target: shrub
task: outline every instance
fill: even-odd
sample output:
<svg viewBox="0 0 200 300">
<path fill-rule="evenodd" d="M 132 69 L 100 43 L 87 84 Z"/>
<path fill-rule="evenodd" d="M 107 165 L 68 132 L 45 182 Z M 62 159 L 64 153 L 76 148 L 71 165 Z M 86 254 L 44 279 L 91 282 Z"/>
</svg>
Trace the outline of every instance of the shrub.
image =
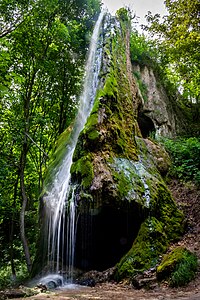
<svg viewBox="0 0 200 300">
<path fill-rule="evenodd" d="M 181 247 L 176 247 L 178 248 L 173 249 L 170 253 L 165 255 L 161 263 L 157 268 L 157 278 L 160 280 L 167 279 L 169 283 L 170 286 L 174 287 L 183 286 L 189 283 L 195 277 L 198 266 L 198 263 L 196 255 L 195 255 L 189 251 L 185 248 Z"/>
<path fill-rule="evenodd" d="M 194 181 L 197 183 L 196 184 L 200 185 L 200 139 L 199 139 L 195 137 L 192 137 L 188 138 L 180 138 L 175 140 L 169 139 L 165 139 L 163 140 L 165 148 L 169 153 L 171 157 L 172 161 L 172 166 L 170 171 L 170 175 L 173 177 L 178 178 L 181 180 L 186 181 Z"/>
<path fill-rule="evenodd" d="M 28 278 L 27 268 L 25 264 L 20 263 L 20 261 L 19 260 L 15 260 L 16 272 L 16 278 L 13 278 L 10 264 L 5 265 L 0 267 L 0 289 L 6 288 L 18 285 L 20 284 Z"/>
</svg>

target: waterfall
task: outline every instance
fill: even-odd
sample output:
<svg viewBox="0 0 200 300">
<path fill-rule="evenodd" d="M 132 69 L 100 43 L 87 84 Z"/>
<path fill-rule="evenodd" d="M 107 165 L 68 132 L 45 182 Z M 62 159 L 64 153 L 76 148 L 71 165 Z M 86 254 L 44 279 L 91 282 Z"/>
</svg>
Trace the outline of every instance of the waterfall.
<svg viewBox="0 0 200 300">
<path fill-rule="evenodd" d="M 50 273 L 57 273 L 67 264 L 66 269 L 69 273 L 69 279 L 72 279 L 74 260 L 75 237 L 76 229 L 76 200 L 75 189 L 70 184 L 70 170 L 72 163 L 72 159 L 79 135 L 82 130 L 91 111 L 98 86 L 98 77 L 101 66 L 102 54 L 102 43 L 99 38 L 99 34 L 104 13 L 105 12 L 101 12 L 95 26 L 91 39 L 89 51 L 85 69 L 85 76 L 83 88 L 83 91 L 80 97 L 80 101 L 78 113 L 72 130 L 70 142 L 67 146 L 66 153 L 61 164 L 58 169 L 50 186 L 47 190 L 43 198 L 45 213 L 47 219 L 48 237 L 48 265 Z M 67 226 L 68 232 L 65 231 Z M 68 214 L 65 213 L 67 209 Z"/>
</svg>

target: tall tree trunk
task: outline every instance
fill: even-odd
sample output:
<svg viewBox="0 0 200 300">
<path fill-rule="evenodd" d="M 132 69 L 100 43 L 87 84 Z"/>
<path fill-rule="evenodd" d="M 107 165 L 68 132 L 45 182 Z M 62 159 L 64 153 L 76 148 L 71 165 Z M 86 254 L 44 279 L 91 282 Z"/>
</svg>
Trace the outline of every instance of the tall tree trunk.
<svg viewBox="0 0 200 300">
<path fill-rule="evenodd" d="M 11 222 L 10 237 L 10 253 L 11 267 L 13 280 L 16 280 L 16 275 L 14 259 L 14 250 L 13 246 L 14 232 L 14 227 L 15 211 L 16 205 L 17 191 L 19 180 L 19 172 L 17 172 L 17 178 L 14 187 L 14 192 L 12 210 L 12 218 Z"/>
<path fill-rule="evenodd" d="M 24 172 L 26 160 L 27 150 L 27 139 L 26 135 L 24 136 L 25 142 L 24 140 L 23 150 L 21 155 L 20 168 L 20 187 L 21 191 L 22 199 L 23 200 L 20 214 L 20 231 L 21 239 L 23 246 L 24 253 L 28 271 L 30 274 L 31 270 L 32 264 L 31 260 L 30 255 L 28 244 L 25 233 L 25 215 L 26 207 L 28 202 L 28 198 L 26 193 L 24 177 Z"/>
<path fill-rule="evenodd" d="M 28 198 L 26 192 L 25 184 L 24 171 L 25 173 L 26 160 L 28 152 L 28 141 L 30 122 L 30 105 L 33 88 L 35 78 L 36 74 L 36 70 L 33 70 L 32 74 L 32 76 L 30 71 L 30 75 L 29 80 L 27 87 L 27 91 L 26 96 L 24 99 L 24 125 L 25 123 L 24 132 L 24 139 L 22 147 L 21 155 L 20 160 L 20 186 L 22 198 L 22 205 L 20 215 L 20 231 L 21 239 L 25 256 L 27 267 L 29 274 L 31 271 L 32 265 L 28 244 L 26 237 L 25 230 L 25 215 L 26 207 L 28 202 Z"/>
</svg>

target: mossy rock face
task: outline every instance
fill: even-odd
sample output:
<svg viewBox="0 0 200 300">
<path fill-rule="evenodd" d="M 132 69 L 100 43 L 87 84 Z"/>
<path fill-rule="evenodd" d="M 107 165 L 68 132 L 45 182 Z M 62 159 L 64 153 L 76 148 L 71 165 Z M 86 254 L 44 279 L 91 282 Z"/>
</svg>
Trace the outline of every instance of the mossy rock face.
<svg viewBox="0 0 200 300">
<path fill-rule="evenodd" d="M 50 184 L 51 185 L 53 179 L 59 167 L 62 163 L 62 161 L 67 151 L 67 146 L 70 145 L 71 141 L 71 138 L 73 134 L 73 123 L 62 133 L 61 133 L 58 139 L 56 145 L 55 143 L 55 148 L 52 156 L 49 162 L 48 169 L 46 170 L 44 186 L 47 188 Z M 45 192 L 44 190 L 42 194 L 46 193 Z"/>
<path fill-rule="evenodd" d="M 155 191 L 155 199 L 153 196 L 150 201 L 150 207 L 147 212 L 149 216 L 147 218 L 141 225 L 139 232 L 130 250 L 120 261 L 116 266 L 115 280 L 119 281 L 125 278 L 132 278 L 138 272 L 142 272 L 151 268 L 155 268 L 156 264 L 158 263 L 159 255 L 164 253 L 171 242 L 176 240 L 180 237 L 184 230 L 183 219 L 183 214 L 179 211 L 178 211 L 172 198 L 165 185 L 161 181 Z"/>
<path fill-rule="evenodd" d="M 136 123 L 136 119 L 137 107 L 134 106 L 134 95 L 132 94 L 127 73 L 126 56 L 126 50 L 125 41 L 121 31 L 120 25 L 114 19 L 110 19 L 110 24 L 111 34 L 104 37 L 103 61 L 103 65 L 101 73 L 101 87 L 97 93 L 92 111 L 79 137 L 73 158 L 74 165 L 71 170 L 73 182 L 77 182 L 84 188 L 86 187 L 83 181 L 85 174 L 81 173 L 81 168 L 77 179 L 77 170 L 76 166 L 80 164 L 83 156 L 87 155 L 92 152 L 91 166 L 93 167 L 94 178 L 91 177 L 90 188 L 87 192 L 93 191 L 94 195 L 97 188 L 97 176 L 99 180 L 99 187 L 104 185 L 103 181 L 106 181 L 109 177 L 110 185 L 110 189 L 114 182 L 111 167 L 108 162 L 115 157 L 123 157 L 134 161 L 138 159 L 135 135 L 138 127 Z M 101 156 L 101 163 L 98 161 Z"/>
<path fill-rule="evenodd" d="M 145 143 L 147 147 L 150 154 L 151 154 L 155 164 L 157 168 L 162 175 L 166 175 L 169 170 L 169 168 L 171 165 L 171 163 L 169 155 L 166 151 L 162 145 L 156 144 L 152 141 L 149 139 L 145 139 Z"/>
<path fill-rule="evenodd" d="M 137 228 L 132 228 L 132 239 L 129 250 L 116 266 L 115 278 L 119 280 L 132 277 L 136 274 L 156 265 L 160 254 L 165 252 L 170 242 L 179 238 L 183 230 L 183 214 L 179 212 L 159 172 L 153 156 L 148 149 L 144 139 L 138 137 L 136 117 L 138 108 L 129 81 L 127 71 L 127 52 L 126 35 L 122 28 L 118 25 L 111 25 L 113 34 L 106 38 L 104 44 L 104 58 L 108 68 L 103 67 L 103 76 L 101 86 L 95 100 L 94 107 L 80 136 L 73 158 L 74 163 L 71 170 L 73 182 L 78 184 L 77 194 L 79 195 L 79 210 L 92 216 L 99 214 L 108 207 L 110 211 L 117 209 L 131 213 L 133 219 L 137 220 Z"/>
<path fill-rule="evenodd" d="M 87 262 L 87 268 L 98 268 L 99 264 L 90 264 L 89 259 L 99 261 L 101 255 L 107 263 L 101 262 L 105 269 L 111 267 L 117 263 L 115 277 L 117 281 L 126 278 L 130 278 L 136 274 L 156 265 L 160 254 L 164 253 L 171 241 L 178 239 L 183 230 L 183 215 L 178 210 L 158 170 L 154 160 L 149 152 L 146 144 L 139 131 L 137 122 L 138 106 L 136 95 L 136 84 L 130 85 L 130 74 L 127 64 L 128 46 L 127 42 L 128 36 L 125 29 L 118 21 L 111 19 L 107 27 L 108 32 L 104 32 L 103 64 L 101 72 L 101 83 L 90 115 L 79 137 L 73 157 L 73 163 L 71 169 L 71 181 L 76 187 L 77 207 L 80 221 L 77 222 L 77 261 L 84 251 L 86 257 L 80 260 Z M 117 261 L 112 260 L 113 265 L 108 264 L 116 255 Z M 85 237 L 83 242 L 78 240 Z M 79 263 L 78 268 L 83 266 Z M 84 233 L 89 230 L 88 235 Z M 89 227 L 92 222 L 93 227 Z"/>
<path fill-rule="evenodd" d="M 125 278 L 133 278 L 133 276 L 139 272 L 141 272 L 155 266 L 158 261 L 159 254 L 167 250 L 168 238 L 164 230 L 164 224 L 153 217 L 149 217 L 142 224 L 138 233 L 138 235 L 134 242 L 132 247 L 128 253 L 124 256 L 116 266 L 115 279 L 119 281 Z"/>
<path fill-rule="evenodd" d="M 190 251 L 183 247 L 178 247 L 174 249 L 168 254 L 164 255 L 164 256 L 160 264 L 157 268 L 157 276 L 158 280 L 168 280 L 169 283 L 171 287 L 183 286 L 187 284 L 193 279 L 194 279 L 198 266 L 197 257 L 192 253 Z"/>
</svg>

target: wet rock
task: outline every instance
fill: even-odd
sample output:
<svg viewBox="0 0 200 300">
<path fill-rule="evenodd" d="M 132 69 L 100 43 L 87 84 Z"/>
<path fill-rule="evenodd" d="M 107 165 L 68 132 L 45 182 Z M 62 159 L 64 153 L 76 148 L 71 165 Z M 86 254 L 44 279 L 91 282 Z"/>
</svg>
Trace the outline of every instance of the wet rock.
<svg viewBox="0 0 200 300">
<path fill-rule="evenodd" d="M 154 289 L 157 285 L 157 280 L 156 276 L 151 277 L 147 278 L 144 278 L 143 275 L 137 275 L 133 278 L 132 282 L 133 286 L 137 289 L 143 289 L 141 288 L 150 289 Z"/>
<path fill-rule="evenodd" d="M 40 285 L 39 283 L 36 287 L 39 289 L 40 289 L 41 292 L 43 292 L 47 291 L 47 289 L 46 285 L 44 285 L 40 283 Z"/>
<path fill-rule="evenodd" d="M 46 289 L 54 289 L 58 287 L 63 285 L 63 277 L 60 275 L 55 274 L 51 274 L 46 276 L 42 278 L 41 278 L 37 285 L 38 287 L 40 286 L 41 288 L 41 286 L 45 288 L 46 286 Z"/>
<path fill-rule="evenodd" d="M 27 294 L 23 291 L 18 289 L 12 289 L 10 290 L 1 291 L 0 294 L 0 299 L 6 299 L 19 298 L 27 296 L 25 295 Z"/>
<path fill-rule="evenodd" d="M 101 272 L 99 271 L 93 270 L 85 273 L 80 277 L 76 280 L 76 283 L 82 285 L 89 286 L 93 287 L 94 286 L 98 283 L 104 283 L 112 280 L 113 279 L 113 275 L 115 270 L 115 267 L 113 267 Z"/>
<path fill-rule="evenodd" d="M 85 286 L 94 287 L 96 284 L 95 280 L 91 278 L 84 278 L 86 279 L 81 279 L 76 281 L 76 284 Z"/>
<path fill-rule="evenodd" d="M 155 127 L 155 131 L 156 135 L 166 136 L 171 137 L 175 136 L 187 128 L 187 121 L 182 110 L 175 104 L 175 100 L 171 97 L 168 97 L 167 91 L 165 89 L 159 81 L 154 72 L 150 67 L 145 66 L 133 65 L 134 71 L 146 87 L 146 91 L 144 96 L 144 92 L 138 92 L 141 99 L 142 104 L 140 109 L 142 113 L 144 118 L 146 117 L 150 118 L 153 123 Z M 175 95 L 175 97 L 179 95 Z"/>
<path fill-rule="evenodd" d="M 168 171 L 171 164 L 170 158 L 168 154 L 165 149 L 161 145 L 154 143 L 149 139 L 144 139 L 146 145 L 149 152 L 150 153 L 155 164 L 160 173 L 163 175 L 167 174 Z"/>
<path fill-rule="evenodd" d="M 20 288 L 12 289 L 8 289 L 1 291 L 0 292 L 0 299 L 2 300 L 7 299 L 22 298 L 29 297 L 39 294 L 41 290 L 37 288 L 30 288 L 22 286 L 18 287 Z"/>
</svg>

